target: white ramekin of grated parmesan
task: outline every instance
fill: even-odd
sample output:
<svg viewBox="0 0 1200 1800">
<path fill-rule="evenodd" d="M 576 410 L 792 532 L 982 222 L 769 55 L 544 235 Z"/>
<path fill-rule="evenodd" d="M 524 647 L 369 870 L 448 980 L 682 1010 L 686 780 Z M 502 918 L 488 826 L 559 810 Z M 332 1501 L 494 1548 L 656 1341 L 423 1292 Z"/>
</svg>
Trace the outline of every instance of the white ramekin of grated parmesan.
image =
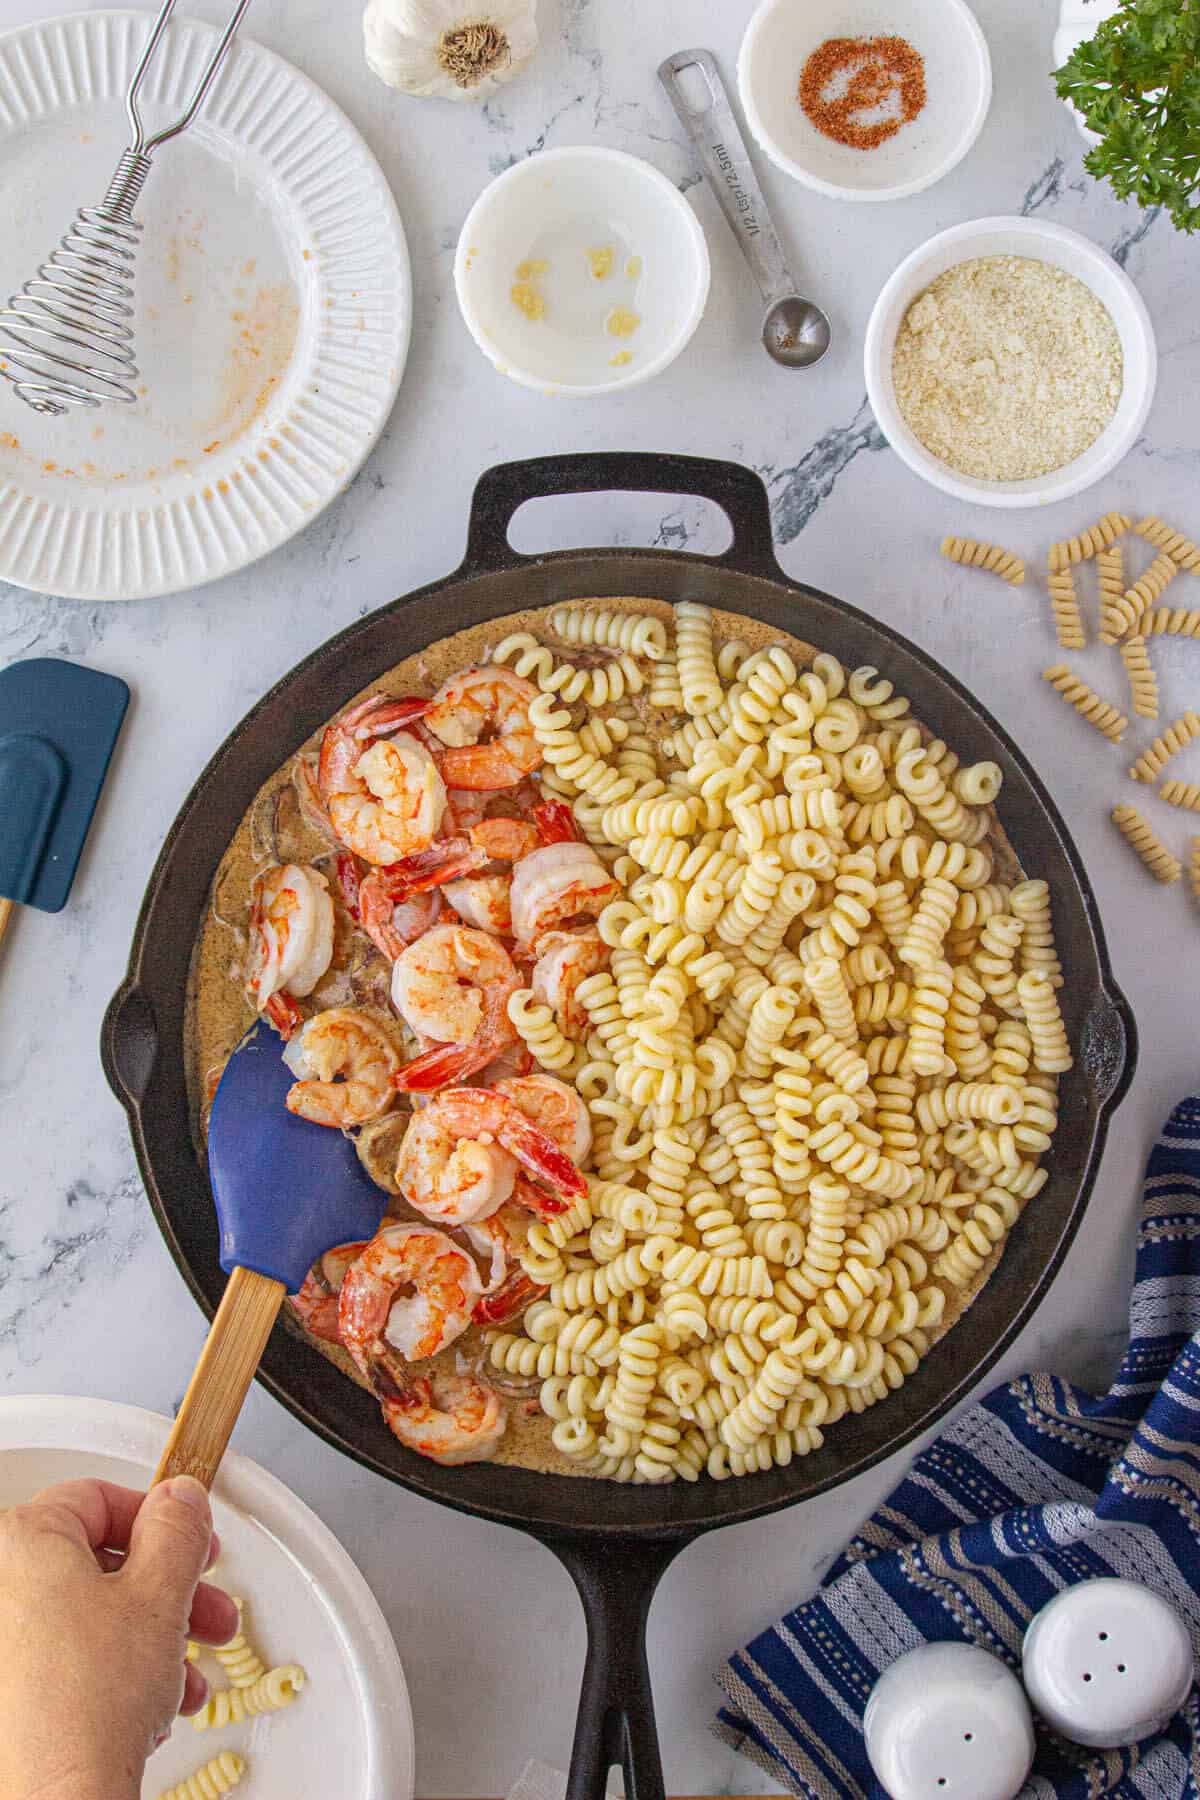
<svg viewBox="0 0 1200 1800">
<path fill-rule="evenodd" d="M 1128 276 L 1107 254 L 1076 232 L 1034 219 L 997 217 L 972 221 L 941 233 L 913 252 L 885 284 L 868 323 L 864 357 L 868 396 L 881 430 L 902 460 L 926 481 L 965 501 L 1010 508 L 1048 504 L 1082 491 L 1105 476 L 1131 448 L 1145 423 L 1155 389 L 1157 357 L 1153 331 L 1144 303 Z"/>
</svg>

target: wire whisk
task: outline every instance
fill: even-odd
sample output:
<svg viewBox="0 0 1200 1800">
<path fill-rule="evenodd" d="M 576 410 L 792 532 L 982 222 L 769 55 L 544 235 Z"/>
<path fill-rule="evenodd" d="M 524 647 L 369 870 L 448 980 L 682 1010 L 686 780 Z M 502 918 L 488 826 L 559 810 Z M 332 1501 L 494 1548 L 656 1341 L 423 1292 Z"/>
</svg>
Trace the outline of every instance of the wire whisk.
<svg viewBox="0 0 1200 1800">
<path fill-rule="evenodd" d="M 186 130 L 201 109 L 230 49 L 250 0 L 239 0 L 186 108 L 173 123 L 148 136 L 139 113 L 139 94 L 177 2 L 164 0 L 125 97 L 133 139 L 122 154 L 100 206 L 81 208 L 54 253 L 0 313 L 0 370 L 23 401 L 39 413 L 57 417 L 72 407 L 97 407 L 106 402 L 135 403 L 139 369 L 136 361 L 133 299 L 136 256 L 143 226 L 132 214 L 151 169 L 154 152 Z"/>
</svg>

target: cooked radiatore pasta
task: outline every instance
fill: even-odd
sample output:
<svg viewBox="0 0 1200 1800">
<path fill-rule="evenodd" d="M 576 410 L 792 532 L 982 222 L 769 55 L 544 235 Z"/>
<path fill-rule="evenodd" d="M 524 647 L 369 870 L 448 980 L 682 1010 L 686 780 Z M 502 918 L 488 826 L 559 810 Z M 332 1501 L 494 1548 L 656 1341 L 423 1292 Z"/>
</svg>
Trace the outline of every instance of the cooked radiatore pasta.
<svg viewBox="0 0 1200 1800">
<path fill-rule="evenodd" d="M 1069 566 L 1049 573 L 1047 584 L 1057 642 L 1062 649 L 1083 649 L 1086 643 L 1086 634 L 1079 606 L 1073 569 Z"/>
<path fill-rule="evenodd" d="M 240 1597 L 233 1596 L 238 1616 L 238 1628 L 234 1636 L 227 1644 L 215 1648 L 213 1653 L 226 1675 L 231 1686 L 237 1688 L 250 1688 L 267 1673 L 267 1665 L 248 1639 L 245 1631 L 244 1602 Z"/>
<path fill-rule="evenodd" d="M 1155 516 L 1148 516 L 1133 527 L 1136 534 L 1152 544 L 1155 548 L 1171 557 L 1180 569 L 1200 572 L 1200 547 Z"/>
<path fill-rule="evenodd" d="M 538 1002 L 531 989 L 517 989 L 510 998 L 507 1007 L 508 1016 L 520 1039 L 542 1068 L 553 1073 L 563 1073 L 575 1066 L 577 1046 L 566 1037 L 558 1025 L 552 1009 L 547 1005 Z"/>
<path fill-rule="evenodd" d="M 245 1759 L 235 1751 L 226 1749 L 181 1783 L 165 1790 L 158 1796 L 158 1800 L 217 1800 L 233 1791 L 241 1782 L 248 1769 Z"/>
<path fill-rule="evenodd" d="M 1200 813 L 1200 784 L 1180 782 L 1176 780 L 1169 779 L 1164 781 L 1158 791 L 1161 798 L 1172 806 Z"/>
<path fill-rule="evenodd" d="M 953 562 L 979 568 L 996 574 L 1011 585 L 1018 586 L 1023 583 L 1025 575 L 1024 563 L 1018 556 L 1000 546 L 987 542 L 948 536 L 941 541 L 940 553 Z"/>
<path fill-rule="evenodd" d="M 1125 515 L 1114 511 L 1107 514 L 1076 537 L 1053 544 L 1049 552 L 1049 567 L 1052 572 L 1089 559 L 1112 545 L 1117 538 L 1130 529 L 1132 521 Z"/>
<path fill-rule="evenodd" d="M 1145 817 L 1132 805 L 1122 803 L 1114 807 L 1111 816 L 1113 822 L 1148 870 L 1159 883 L 1170 884 L 1180 879 L 1182 872 L 1181 864 L 1160 840 Z"/>
<path fill-rule="evenodd" d="M 1132 709 L 1138 717 L 1157 718 L 1159 710 L 1159 698 L 1157 678 L 1148 656 L 1144 635 L 1134 635 L 1123 641 L 1118 648 L 1130 682 Z"/>
<path fill-rule="evenodd" d="M 579 646 L 612 648 L 657 661 L 666 654 L 667 636 L 665 624 L 654 616 L 595 607 L 594 603 L 582 602 L 577 605 L 555 608 L 550 617 L 550 628 L 563 643 Z"/>
<path fill-rule="evenodd" d="M 1043 676 L 1069 705 L 1073 707 L 1090 725 L 1113 743 L 1119 743 L 1128 727 L 1128 720 L 1114 707 L 1099 696 L 1064 664 L 1057 664 L 1045 670 Z"/>
<path fill-rule="evenodd" d="M 596 924 L 611 963 L 576 989 L 584 1042 L 573 1045 L 561 1021 L 520 989 L 509 1007 L 520 1037 L 543 1064 L 572 1074 L 590 1115 L 595 1146 L 588 1194 L 557 1216 L 533 1222 L 519 1258 L 524 1275 L 542 1290 L 519 1325 L 488 1333 L 487 1362 L 536 1393 L 567 1467 L 608 1480 L 659 1482 L 719 1478 L 784 1463 L 816 1446 L 821 1430 L 887 1396 L 915 1369 L 957 1281 L 1045 1178 L 1039 1167 L 1058 1119 L 1054 1070 L 1070 1066 L 1054 989 L 1061 982 L 1045 882 L 1027 881 L 1010 888 L 1003 848 L 989 842 L 1002 771 L 992 762 L 967 763 L 912 721 L 907 700 L 876 669 L 847 670 L 826 654 L 803 670 L 784 648 L 718 644 L 704 606 L 677 607 L 657 655 L 645 654 L 650 689 L 621 700 L 619 712 L 586 717 L 591 690 L 519 642 L 515 655 L 544 687 L 529 712 L 554 791 L 574 803 L 578 821 L 623 891 L 600 910 Z M 618 667 L 659 637 L 615 623 L 565 624 L 562 635 Z M 669 708 L 666 737 L 655 726 L 658 700 Z"/>
<path fill-rule="evenodd" d="M 1129 774 L 1135 780 L 1154 784 L 1167 761 L 1200 735 L 1200 716 L 1190 709 L 1170 725 L 1130 767 Z"/>
<path fill-rule="evenodd" d="M 280 1711 L 294 1702 L 306 1684 L 306 1674 L 299 1665 L 291 1664 L 270 1669 L 250 1687 L 217 1690 L 193 1717 L 193 1725 L 196 1730 L 219 1729 L 231 1724 L 239 1724 L 249 1717 Z"/>
</svg>

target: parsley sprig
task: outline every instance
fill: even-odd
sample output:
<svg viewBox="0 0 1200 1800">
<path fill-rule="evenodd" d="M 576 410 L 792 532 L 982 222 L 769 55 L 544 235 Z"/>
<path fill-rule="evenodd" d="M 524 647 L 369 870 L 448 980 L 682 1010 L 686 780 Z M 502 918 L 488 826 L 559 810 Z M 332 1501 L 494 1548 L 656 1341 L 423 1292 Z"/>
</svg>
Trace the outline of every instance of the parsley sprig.
<svg viewBox="0 0 1200 1800">
<path fill-rule="evenodd" d="M 1094 37 L 1080 45 L 1055 76 L 1058 94 L 1078 107 L 1088 127 L 1103 138 L 1085 157 L 1085 167 L 1096 178 L 1108 180 L 1119 199 L 1134 198 L 1142 207 L 1166 207 L 1177 228 L 1188 233 L 1200 227 L 1200 0 L 1127 0 L 1121 11 L 1099 25 Z"/>
</svg>

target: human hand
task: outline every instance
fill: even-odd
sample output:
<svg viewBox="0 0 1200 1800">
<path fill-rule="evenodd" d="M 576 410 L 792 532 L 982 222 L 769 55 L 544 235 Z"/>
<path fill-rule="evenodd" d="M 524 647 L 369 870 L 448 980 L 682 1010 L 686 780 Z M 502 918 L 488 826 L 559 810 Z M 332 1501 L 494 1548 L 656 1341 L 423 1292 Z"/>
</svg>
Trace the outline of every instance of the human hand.
<svg viewBox="0 0 1200 1800">
<path fill-rule="evenodd" d="M 48 1489 L 0 1516 L 0 1792 L 8 1800 L 137 1800 L 146 1757 L 169 1732 L 177 1713 L 193 1714 L 207 1699 L 207 1681 L 185 1658 L 187 1638 L 222 1645 L 237 1632 L 237 1612 L 230 1597 L 199 1579 L 219 1553 L 207 1494 L 200 1484 L 184 1476 L 143 1494 L 109 1483 L 84 1479 Z"/>
</svg>

